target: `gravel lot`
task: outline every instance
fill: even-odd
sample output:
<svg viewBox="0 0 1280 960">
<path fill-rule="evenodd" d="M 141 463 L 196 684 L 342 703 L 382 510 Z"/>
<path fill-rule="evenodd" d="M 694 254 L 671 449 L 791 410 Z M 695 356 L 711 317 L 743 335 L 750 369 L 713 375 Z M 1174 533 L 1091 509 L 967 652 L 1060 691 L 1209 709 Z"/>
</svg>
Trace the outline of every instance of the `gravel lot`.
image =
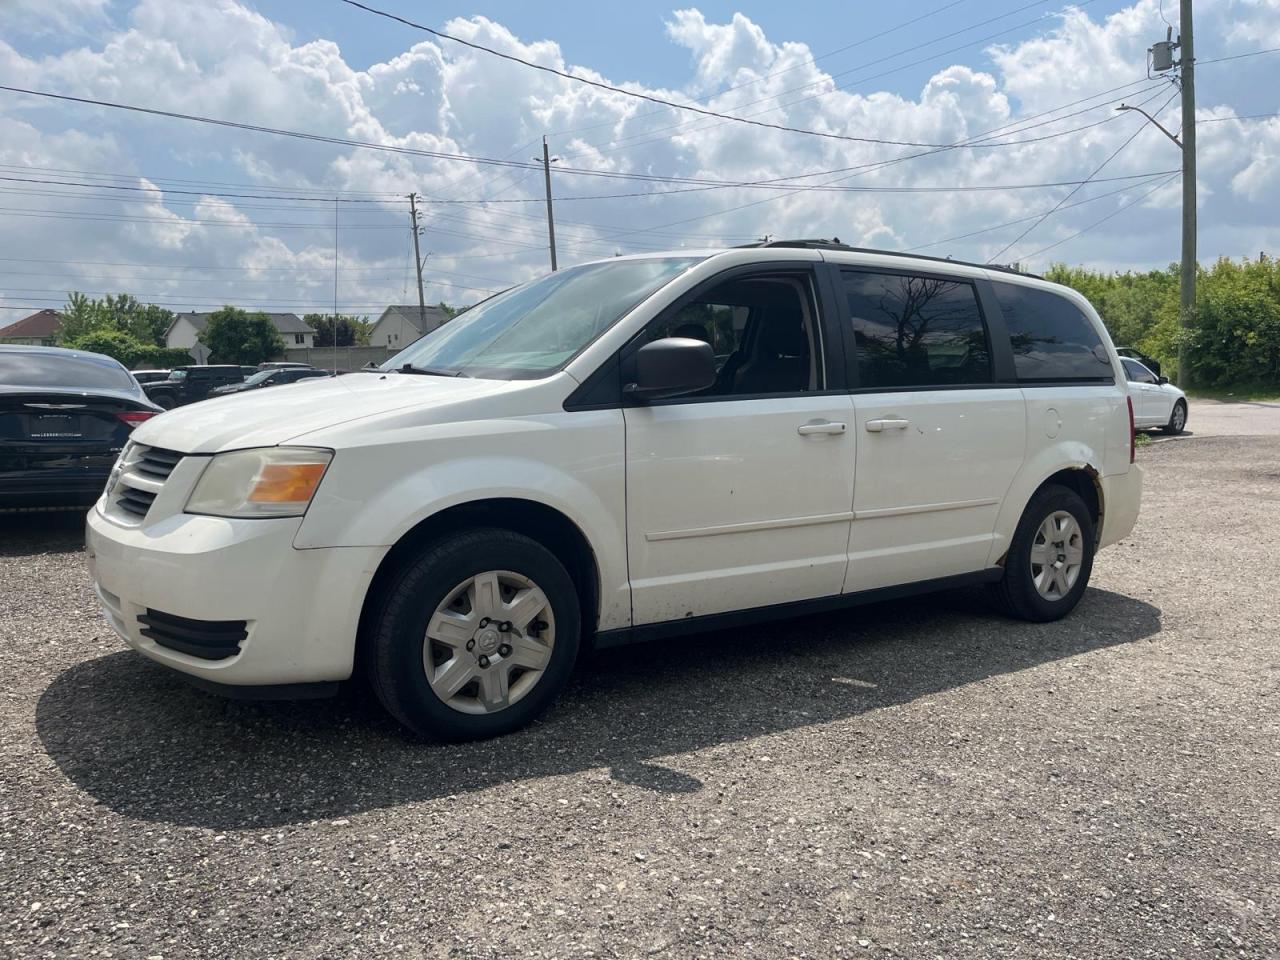
<svg viewBox="0 0 1280 960">
<path fill-rule="evenodd" d="M 1280 599 L 1275 586 L 1280 547 L 1280 407 L 1192 404 L 1191 438 L 1141 449 L 1148 480 L 1143 514 L 1133 538 L 1101 554 L 1083 605 L 1064 623 L 1034 627 L 989 616 L 979 593 L 961 592 L 600 655 L 543 723 L 497 742 L 445 747 L 412 743 L 355 692 L 329 702 L 251 705 L 204 696 L 122 648 L 99 617 L 84 570 L 78 522 L 41 516 L 0 526 L 0 956 L 13 957 L 863 957 L 1274 957 L 1280 954 Z"/>
</svg>

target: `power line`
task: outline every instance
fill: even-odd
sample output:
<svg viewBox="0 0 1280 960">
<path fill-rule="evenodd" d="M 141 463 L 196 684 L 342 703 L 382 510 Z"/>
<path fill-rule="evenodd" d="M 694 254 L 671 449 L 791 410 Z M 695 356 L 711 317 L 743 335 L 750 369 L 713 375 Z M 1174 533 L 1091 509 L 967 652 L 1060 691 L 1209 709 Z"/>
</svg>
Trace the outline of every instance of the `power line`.
<svg viewBox="0 0 1280 960">
<path fill-rule="evenodd" d="M 731 115 L 689 104 L 684 104 L 584 77 L 541 64 L 451 35 L 392 13 L 369 6 L 356 0 L 342 0 L 342 2 L 372 14 L 497 57 L 590 86 L 679 110 L 696 113 L 707 117 L 781 131 L 840 141 L 899 146 L 936 147 L 948 145 L 918 141 L 907 141 L 873 137 L 864 137 L 813 130 L 768 122 L 740 116 Z M 1083 0 L 1076 6 L 1082 6 L 1095 0 Z M 812 84 L 796 89 L 805 89 Z"/>
<path fill-rule="evenodd" d="M 963 234 L 932 241 L 906 248 L 905 252 L 912 252 L 940 245 L 970 238 L 1040 218 L 1044 213 L 1039 212 L 1030 215 L 979 229 Z M 1136 184 L 1129 184 L 1123 187 L 1070 203 L 1062 205 L 1059 210 L 1069 209 L 1091 203 L 1098 200 L 1124 193 L 1136 187 L 1144 186 L 1157 180 L 1168 182 L 1162 175 Z"/>
<path fill-rule="evenodd" d="M 785 68 L 736 85 L 726 87 L 706 96 L 694 99 L 695 103 L 707 103 L 717 97 L 814 64 L 819 61 L 866 44 L 933 16 L 958 5 L 966 0 L 954 0 L 942 6 L 873 35 L 815 57 L 802 63 Z M 611 120 L 575 128 L 550 132 L 549 136 L 559 137 L 612 125 L 616 122 Z M 639 119 L 660 114 L 662 110 L 654 110 L 631 119 Z"/>
<path fill-rule="evenodd" d="M 1084 184 L 1084 182 L 1069 192 L 1053 207 L 994 255 L 986 261 L 991 264 L 1011 248 L 1017 244 L 1079 191 Z M 1111 154 L 1097 167 L 1085 182 L 1089 182 L 1135 139 L 1146 129 L 1145 121 Z M 1179 95 L 1176 89 L 1174 93 L 1156 112 L 1157 116 Z"/>
<path fill-rule="evenodd" d="M 849 89 L 971 47 L 977 46 L 1043 21 L 1041 16 L 972 41 L 931 54 L 879 73 L 849 81 L 813 95 L 774 105 L 744 116 L 729 116 L 724 121 L 696 126 L 689 133 L 712 128 L 732 120 L 751 122 L 751 118 L 824 97 L 838 91 Z M 773 95 L 736 105 L 738 109 L 779 99 L 787 95 L 824 84 L 827 79 L 834 79 L 950 38 L 1048 1 L 1034 0 L 1029 3 L 1000 15 L 866 63 L 858 67 L 832 74 L 825 79 L 790 88 Z M 610 142 L 604 146 L 625 145 L 629 148 L 665 138 L 637 139 L 655 133 L 682 129 L 699 121 L 689 120 L 662 127 L 658 127 Z M 1096 0 L 1083 0 L 1074 6 L 1083 7 Z M 596 151 L 606 153 L 616 151 Z"/>
<path fill-rule="evenodd" d="M 1028 255 L 1023 259 L 1031 259 L 1079 237 L 1113 218 L 1125 210 L 1142 201 L 1176 179 L 1178 175 L 1164 179 L 1153 188 L 1127 203 L 1123 204 L 1114 211 L 1074 233 Z"/>
</svg>

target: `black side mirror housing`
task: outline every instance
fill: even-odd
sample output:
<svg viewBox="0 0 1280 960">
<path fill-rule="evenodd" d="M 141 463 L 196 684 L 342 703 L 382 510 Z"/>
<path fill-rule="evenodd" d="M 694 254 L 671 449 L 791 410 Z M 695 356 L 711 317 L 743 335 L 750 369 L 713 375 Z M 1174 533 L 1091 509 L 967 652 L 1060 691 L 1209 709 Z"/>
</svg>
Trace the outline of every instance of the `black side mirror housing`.
<svg viewBox="0 0 1280 960">
<path fill-rule="evenodd" d="M 1162 376 L 1158 376 L 1158 383 L 1161 385 L 1165 385 L 1170 382 L 1168 377 Z"/>
<path fill-rule="evenodd" d="M 623 394 L 631 400 L 645 401 L 669 398 L 693 393 L 706 389 L 715 383 L 716 375 L 714 356 L 710 344 L 698 339 L 674 337 L 667 337 L 646 344 L 637 351 L 632 359 L 634 366 L 634 381 L 625 384 Z"/>
</svg>

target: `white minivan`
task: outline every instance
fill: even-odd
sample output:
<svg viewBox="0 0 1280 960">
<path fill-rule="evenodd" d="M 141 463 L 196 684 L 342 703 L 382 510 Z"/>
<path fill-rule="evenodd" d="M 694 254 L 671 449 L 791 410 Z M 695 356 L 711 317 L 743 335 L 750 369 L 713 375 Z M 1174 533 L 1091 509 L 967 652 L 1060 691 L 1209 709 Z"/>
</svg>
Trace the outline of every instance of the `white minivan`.
<svg viewBox="0 0 1280 960">
<path fill-rule="evenodd" d="M 1123 367 L 1094 309 L 1072 289 L 992 267 L 855 249 L 830 241 L 787 241 L 742 248 L 622 257 L 574 266 L 497 294 L 420 339 L 377 369 L 183 407 L 139 426 L 88 520 L 88 558 L 107 619 L 131 647 L 211 690 L 250 696 L 321 695 L 361 670 L 392 715 L 418 733 L 451 740 L 488 736 L 519 728 L 547 707 L 564 684 L 581 649 L 798 614 L 966 584 L 986 583 L 1006 612 L 1040 622 L 1065 616 L 1085 592 L 1095 551 L 1129 534 L 1140 506 L 1141 472 L 1133 461 L 1133 417 Z"/>
</svg>

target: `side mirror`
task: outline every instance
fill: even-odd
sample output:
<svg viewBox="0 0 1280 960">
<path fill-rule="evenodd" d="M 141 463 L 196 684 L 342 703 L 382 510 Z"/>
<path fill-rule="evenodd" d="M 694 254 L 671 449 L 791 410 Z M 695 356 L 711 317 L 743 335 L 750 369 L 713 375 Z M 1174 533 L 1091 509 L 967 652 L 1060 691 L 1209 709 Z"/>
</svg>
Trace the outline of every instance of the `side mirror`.
<svg viewBox="0 0 1280 960">
<path fill-rule="evenodd" d="M 626 397 L 641 401 L 670 398 L 700 391 L 714 385 L 716 378 L 714 357 L 710 343 L 690 338 L 668 337 L 648 343 L 637 351 L 633 359 L 635 375 L 634 381 L 626 384 L 623 391 Z"/>
<path fill-rule="evenodd" d="M 1164 376 L 1158 376 L 1158 383 L 1161 385 L 1165 385 L 1170 382 L 1168 377 Z"/>
</svg>

